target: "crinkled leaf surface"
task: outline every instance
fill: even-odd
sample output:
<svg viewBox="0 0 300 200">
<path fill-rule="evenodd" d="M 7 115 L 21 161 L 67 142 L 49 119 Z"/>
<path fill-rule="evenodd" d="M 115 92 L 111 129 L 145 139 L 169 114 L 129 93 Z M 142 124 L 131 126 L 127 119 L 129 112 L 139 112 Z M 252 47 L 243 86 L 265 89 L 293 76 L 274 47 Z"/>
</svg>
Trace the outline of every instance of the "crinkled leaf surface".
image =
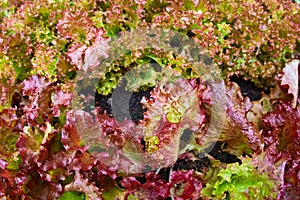
<svg viewBox="0 0 300 200">
<path fill-rule="evenodd" d="M 300 61 L 298 60 L 292 60 L 291 62 L 287 63 L 285 67 L 283 69 L 283 74 L 281 78 L 281 86 L 287 86 L 288 88 L 288 94 L 290 94 L 293 96 L 292 105 L 294 107 L 296 107 L 297 103 L 297 99 L 299 90 L 298 81 L 299 76 L 298 74 Z"/>
</svg>

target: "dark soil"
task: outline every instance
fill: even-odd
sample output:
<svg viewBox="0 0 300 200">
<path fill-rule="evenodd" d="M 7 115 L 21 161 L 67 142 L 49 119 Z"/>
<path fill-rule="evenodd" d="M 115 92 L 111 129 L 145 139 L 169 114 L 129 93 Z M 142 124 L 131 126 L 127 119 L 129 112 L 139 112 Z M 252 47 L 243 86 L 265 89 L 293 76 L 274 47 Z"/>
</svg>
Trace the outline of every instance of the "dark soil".
<svg viewBox="0 0 300 200">
<path fill-rule="evenodd" d="M 181 170 L 183 169 L 188 170 L 192 170 L 192 169 L 196 171 L 203 172 L 204 172 L 206 168 L 210 165 L 210 162 L 208 158 L 204 157 L 205 158 L 201 158 L 196 160 L 194 160 L 178 159 L 173 167 L 173 170 Z"/>
<path fill-rule="evenodd" d="M 232 163 L 239 162 L 237 163 L 242 164 L 241 160 L 234 155 L 227 153 L 229 152 L 224 152 L 221 147 L 222 147 L 223 144 L 221 142 L 217 142 L 214 146 L 212 150 L 208 153 L 216 159 L 222 161 L 220 162 L 228 163 Z"/>
<path fill-rule="evenodd" d="M 244 80 L 242 77 L 234 76 L 230 78 L 230 80 L 238 84 L 241 89 L 242 94 L 243 96 L 247 96 L 249 97 L 251 101 L 255 101 L 261 99 L 261 93 L 263 92 L 267 93 L 270 92 L 256 87 L 254 83 L 248 80 Z"/>
<path fill-rule="evenodd" d="M 130 119 L 133 121 L 138 122 L 139 120 L 143 120 L 143 113 L 147 110 L 142 107 L 141 101 L 143 97 L 150 98 L 150 92 L 151 92 L 153 88 L 150 88 L 145 91 L 135 92 L 127 92 L 125 89 L 126 84 L 123 82 L 120 86 L 116 88 L 113 92 L 115 94 L 112 98 L 112 95 L 104 96 L 97 93 L 95 95 L 95 107 L 100 106 L 101 108 L 101 112 L 103 113 L 105 112 L 119 121 L 122 121 L 126 119 Z M 115 110 L 111 109 L 113 104 Z M 129 114 L 128 111 L 128 106 L 129 108 Z M 112 112 L 115 111 L 114 113 Z"/>
<path fill-rule="evenodd" d="M 101 113 L 107 112 L 105 113 L 112 116 L 112 112 L 110 100 L 112 95 L 110 94 L 107 96 L 106 96 L 96 93 L 95 96 L 95 107 L 101 107 Z"/>
</svg>

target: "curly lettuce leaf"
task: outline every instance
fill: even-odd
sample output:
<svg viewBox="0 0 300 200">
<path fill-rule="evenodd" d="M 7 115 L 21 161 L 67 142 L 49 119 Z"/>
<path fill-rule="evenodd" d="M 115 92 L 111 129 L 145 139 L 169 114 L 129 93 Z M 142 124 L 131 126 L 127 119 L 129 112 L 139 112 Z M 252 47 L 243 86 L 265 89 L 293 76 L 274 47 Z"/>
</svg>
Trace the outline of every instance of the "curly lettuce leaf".
<svg viewBox="0 0 300 200">
<path fill-rule="evenodd" d="M 87 199 L 100 200 L 102 199 L 101 193 L 102 193 L 99 188 L 95 186 L 95 184 L 84 178 L 83 175 L 76 171 L 74 179 L 71 183 L 67 184 L 64 188 L 64 191 L 69 192 L 75 191 L 83 193 L 85 193 Z"/>
<path fill-rule="evenodd" d="M 64 92 L 60 89 L 58 89 L 54 92 L 52 102 L 53 100 L 53 113 L 54 117 L 58 117 L 60 116 L 61 108 L 63 111 L 63 108 L 69 106 L 71 102 L 72 97 L 72 93 L 68 92 Z"/>
<path fill-rule="evenodd" d="M 49 182 L 44 181 L 38 178 L 38 174 L 37 177 L 32 177 L 32 179 L 30 179 L 26 185 L 26 197 L 32 199 L 56 199 L 60 197 L 62 193 L 62 185 L 57 183 Z"/>
<path fill-rule="evenodd" d="M 239 156 L 245 153 L 250 154 L 254 151 L 260 151 L 262 142 L 261 139 L 261 133 L 256 125 L 247 119 L 247 114 L 252 106 L 252 104 L 248 97 L 243 97 L 238 86 L 234 83 L 229 83 L 231 84 L 227 85 L 226 92 L 227 99 L 226 106 L 226 120 L 221 134 L 218 140 L 226 142 L 227 146 L 226 151 L 237 156 Z"/>
<path fill-rule="evenodd" d="M 196 200 L 200 198 L 200 194 L 202 187 L 202 181 L 201 177 L 192 170 L 186 171 L 170 171 L 169 181 L 159 175 L 153 172 L 149 172 L 145 174 L 146 181 L 143 183 L 139 182 L 136 177 L 127 177 L 122 179 L 121 184 L 126 190 L 128 197 L 142 199 L 164 199 L 170 197 L 177 199 L 191 199 Z"/>
<path fill-rule="evenodd" d="M 286 65 L 283 69 L 283 74 L 281 78 L 280 79 L 282 88 L 283 87 L 288 87 L 288 94 L 290 94 L 294 97 L 293 98 L 291 103 L 293 108 L 295 108 L 297 104 L 297 99 L 299 90 L 298 81 L 299 76 L 298 74 L 300 63 L 300 61 L 298 60 L 294 60 L 290 62 L 286 64 Z"/>
<path fill-rule="evenodd" d="M 67 192 L 63 193 L 61 197 L 57 199 L 60 200 L 87 200 L 87 198 L 85 194 L 84 193 L 76 192 L 70 191 L 72 192 Z"/>
<path fill-rule="evenodd" d="M 300 157 L 298 153 L 300 151 L 299 147 L 300 139 L 300 109 L 299 98 L 298 103 L 296 108 L 293 108 L 290 102 L 282 102 L 276 106 L 275 110 L 269 112 L 263 116 L 263 120 L 265 144 L 270 150 L 274 157 L 285 157 L 287 161 L 284 177 L 285 179 L 284 185 L 285 184 L 280 193 L 282 198 L 289 198 L 293 196 L 299 196 L 300 194 L 298 189 L 300 180 L 298 175 L 299 171 L 299 161 Z"/>
<path fill-rule="evenodd" d="M 80 12 L 74 13 L 67 11 L 65 12 L 64 12 L 63 16 L 58 22 L 56 26 L 57 26 L 58 33 L 62 35 L 64 38 L 68 39 L 72 39 L 85 42 L 86 40 L 88 41 L 95 37 L 96 32 L 96 28 L 93 23 L 91 19 L 87 16 L 87 12 Z"/>
<path fill-rule="evenodd" d="M 280 165 L 277 169 L 270 160 L 264 160 L 268 156 L 254 155 L 254 157 L 241 158 L 243 164 L 239 165 L 238 163 L 228 164 L 225 169 L 220 169 L 217 175 L 217 180 L 209 180 L 205 187 L 202 189 L 201 194 L 206 197 L 210 197 L 212 199 L 238 199 L 242 200 L 251 199 L 276 199 L 279 190 L 282 182 L 282 176 L 283 172 L 282 167 L 285 163 L 280 163 L 281 167 Z"/>
<path fill-rule="evenodd" d="M 277 105 L 275 110 L 267 113 L 263 117 L 264 132 L 263 133 L 265 140 L 266 146 L 271 146 L 275 147 L 274 153 L 280 152 L 284 152 L 288 154 L 292 159 L 298 159 L 299 155 L 296 153 L 300 151 L 299 147 L 300 139 L 300 125 L 299 123 L 300 119 L 300 115 L 299 104 L 296 108 L 292 108 L 289 102 L 280 102 L 282 103 Z M 298 101 L 299 102 L 299 98 Z"/>
<path fill-rule="evenodd" d="M 37 126 L 43 123 L 50 122 L 53 118 L 53 112 L 51 95 L 55 90 L 56 87 L 45 77 L 37 75 L 31 77 L 27 80 L 24 80 L 22 84 L 23 88 L 22 89 L 23 102 L 20 106 L 20 110 L 22 110 L 23 116 L 27 122 L 29 126 Z"/>
</svg>

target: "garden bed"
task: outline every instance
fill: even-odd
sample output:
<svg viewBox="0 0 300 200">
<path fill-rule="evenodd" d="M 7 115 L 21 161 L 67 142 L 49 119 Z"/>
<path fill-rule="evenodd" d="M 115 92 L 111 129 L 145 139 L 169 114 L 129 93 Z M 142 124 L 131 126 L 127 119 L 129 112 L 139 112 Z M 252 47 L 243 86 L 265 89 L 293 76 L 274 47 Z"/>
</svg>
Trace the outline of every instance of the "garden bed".
<svg viewBox="0 0 300 200">
<path fill-rule="evenodd" d="M 61 0 L 11 1 L 0 1 L 0 199 L 37 199 L 44 200 L 61 199 L 106 199 L 194 199 L 274 199 L 295 200 L 300 199 L 300 91 L 300 6 L 298 1 L 285 0 L 247 1 L 183 0 L 173 1 L 157 0 L 153 1 L 109 0 Z"/>
</svg>

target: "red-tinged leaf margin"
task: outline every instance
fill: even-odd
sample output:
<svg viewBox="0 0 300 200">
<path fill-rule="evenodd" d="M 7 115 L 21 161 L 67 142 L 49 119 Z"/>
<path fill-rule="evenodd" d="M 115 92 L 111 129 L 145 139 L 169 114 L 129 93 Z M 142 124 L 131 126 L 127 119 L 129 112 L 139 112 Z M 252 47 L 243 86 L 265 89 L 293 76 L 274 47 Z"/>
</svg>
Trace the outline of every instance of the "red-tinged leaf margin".
<svg viewBox="0 0 300 200">
<path fill-rule="evenodd" d="M 286 65 L 283 69 L 283 73 L 280 79 L 279 77 L 280 82 L 281 80 L 281 86 L 285 88 L 287 87 L 288 89 L 288 94 L 290 94 L 294 97 L 293 98 L 291 103 L 293 108 L 295 108 L 297 104 L 298 93 L 299 91 L 298 81 L 299 76 L 298 72 L 300 68 L 300 61 L 298 60 L 292 60 L 292 61 L 286 64 Z"/>
</svg>

